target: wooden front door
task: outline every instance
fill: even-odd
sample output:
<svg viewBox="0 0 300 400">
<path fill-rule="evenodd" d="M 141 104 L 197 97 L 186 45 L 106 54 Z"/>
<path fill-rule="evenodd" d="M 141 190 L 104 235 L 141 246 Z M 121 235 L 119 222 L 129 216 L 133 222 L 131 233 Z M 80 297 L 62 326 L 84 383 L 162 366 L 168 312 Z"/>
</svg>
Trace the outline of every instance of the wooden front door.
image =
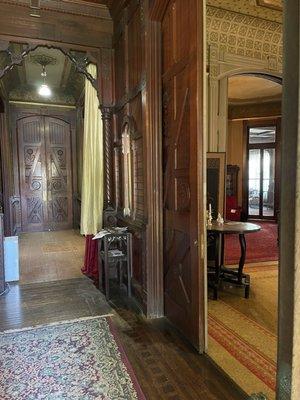
<svg viewBox="0 0 300 400">
<path fill-rule="evenodd" d="M 72 228 L 73 223 L 72 196 L 72 177 L 70 124 L 57 118 L 37 115 L 23 118 L 17 121 L 17 126 L 20 188 L 21 208 L 22 232 L 40 231 L 66 229 Z"/>
<path fill-rule="evenodd" d="M 197 92 L 196 41 L 197 2 L 193 0 L 172 0 L 169 4 L 162 23 L 163 47 L 163 161 L 164 183 L 164 273 L 165 315 L 199 351 L 204 351 L 204 300 L 203 268 L 203 259 L 201 261 L 199 233 L 202 227 L 200 219 L 201 211 L 201 201 L 200 178 L 202 165 L 201 160 L 202 133 L 199 129 L 197 94 L 201 103 L 201 95 Z"/>
</svg>

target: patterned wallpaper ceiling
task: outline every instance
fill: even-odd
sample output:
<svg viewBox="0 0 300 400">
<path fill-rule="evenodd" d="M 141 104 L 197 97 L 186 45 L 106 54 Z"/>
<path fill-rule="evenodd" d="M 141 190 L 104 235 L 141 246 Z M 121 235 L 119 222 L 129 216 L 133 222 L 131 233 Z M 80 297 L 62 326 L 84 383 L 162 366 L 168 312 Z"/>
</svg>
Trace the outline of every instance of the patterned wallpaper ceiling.
<svg viewBox="0 0 300 400">
<path fill-rule="evenodd" d="M 207 5 L 216 7 L 235 12 L 261 18 L 267 20 L 282 23 L 282 11 L 280 11 L 280 7 L 282 4 L 282 0 L 207 0 Z"/>
</svg>

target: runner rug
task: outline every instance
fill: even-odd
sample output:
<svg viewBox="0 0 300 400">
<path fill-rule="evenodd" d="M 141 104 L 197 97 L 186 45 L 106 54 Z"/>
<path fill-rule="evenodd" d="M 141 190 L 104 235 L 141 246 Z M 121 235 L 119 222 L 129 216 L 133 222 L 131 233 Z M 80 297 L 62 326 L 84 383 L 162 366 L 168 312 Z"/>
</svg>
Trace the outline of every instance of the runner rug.
<svg viewBox="0 0 300 400">
<path fill-rule="evenodd" d="M 263 267 L 256 268 L 248 268 L 247 272 L 251 271 L 253 289 L 250 293 L 250 302 L 241 296 L 235 296 L 234 302 L 234 291 L 229 299 L 229 294 L 220 294 L 220 301 L 209 301 L 208 310 L 208 354 L 248 395 L 261 392 L 267 395 L 268 400 L 275 400 L 277 342 L 277 336 L 262 323 L 263 315 L 257 313 L 256 319 L 248 316 L 241 305 L 243 301 L 245 311 L 247 304 L 251 307 L 253 314 L 259 308 L 257 303 L 261 303 L 261 311 L 264 307 L 262 293 L 272 298 L 273 305 L 269 304 L 269 310 L 265 310 L 266 314 L 272 310 L 274 326 L 277 313 L 276 308 L 277 297 L 271 289 L 277 281 L 277 272 L 274 267 Z M 269 313 L 264 320 L 269 321 Z M 228 299 L 232 300 L 229 305 Z"/>
<path fill-rule="evenodd" d="M 126 356 L 119 342 L 110 317 L 93 317 L 84 319 L 0 333 L 0 400 L 31 400 L 44 399 L 59 400 L 63 399 L 82 400 L 93 400 L 97 399 L 114 400 L 141 400 L 145 399 Z"/>
</svg>

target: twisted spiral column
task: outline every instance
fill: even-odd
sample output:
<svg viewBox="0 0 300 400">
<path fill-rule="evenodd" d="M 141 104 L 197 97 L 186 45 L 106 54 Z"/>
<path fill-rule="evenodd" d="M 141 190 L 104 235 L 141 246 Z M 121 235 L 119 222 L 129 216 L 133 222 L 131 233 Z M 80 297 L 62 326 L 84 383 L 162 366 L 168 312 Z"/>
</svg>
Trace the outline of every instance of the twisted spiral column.
<svg viewBox="0 0 300 400">
<path fill-rule="evenodd" d="M 113 192 L 114 192 L 113 183 L 113 141 L 112 134 L 113 136 L 112 127 L 112 116 L 113 112 L 112 107 L 101 107 L 102 118 L 103 122 L 103 133 L 104 155 L 104 210 L 110 210 L 114 209 Z"/>
</svg>

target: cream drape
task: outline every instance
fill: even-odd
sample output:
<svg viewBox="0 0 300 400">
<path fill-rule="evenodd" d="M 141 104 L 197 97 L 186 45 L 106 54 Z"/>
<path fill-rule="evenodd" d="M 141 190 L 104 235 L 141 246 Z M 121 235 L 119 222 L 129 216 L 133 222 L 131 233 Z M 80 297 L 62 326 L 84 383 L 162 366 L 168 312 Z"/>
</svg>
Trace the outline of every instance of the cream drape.
<svg viewBox="0 0 300 400">
<path fill-rule="evenodd" d="M 81 206 L 81 234 L 88 235 L 94 235 L 102 228 L 103 202 L 103 128 L 97 92 L 90 82 L 86 77 L 85 86 L 84 130 L 83 139 L 83 160 Z M 89 64 L 87 70 L 95 79 L 97 74 L 97 67 L 93 64 Z"/>
</svg>

